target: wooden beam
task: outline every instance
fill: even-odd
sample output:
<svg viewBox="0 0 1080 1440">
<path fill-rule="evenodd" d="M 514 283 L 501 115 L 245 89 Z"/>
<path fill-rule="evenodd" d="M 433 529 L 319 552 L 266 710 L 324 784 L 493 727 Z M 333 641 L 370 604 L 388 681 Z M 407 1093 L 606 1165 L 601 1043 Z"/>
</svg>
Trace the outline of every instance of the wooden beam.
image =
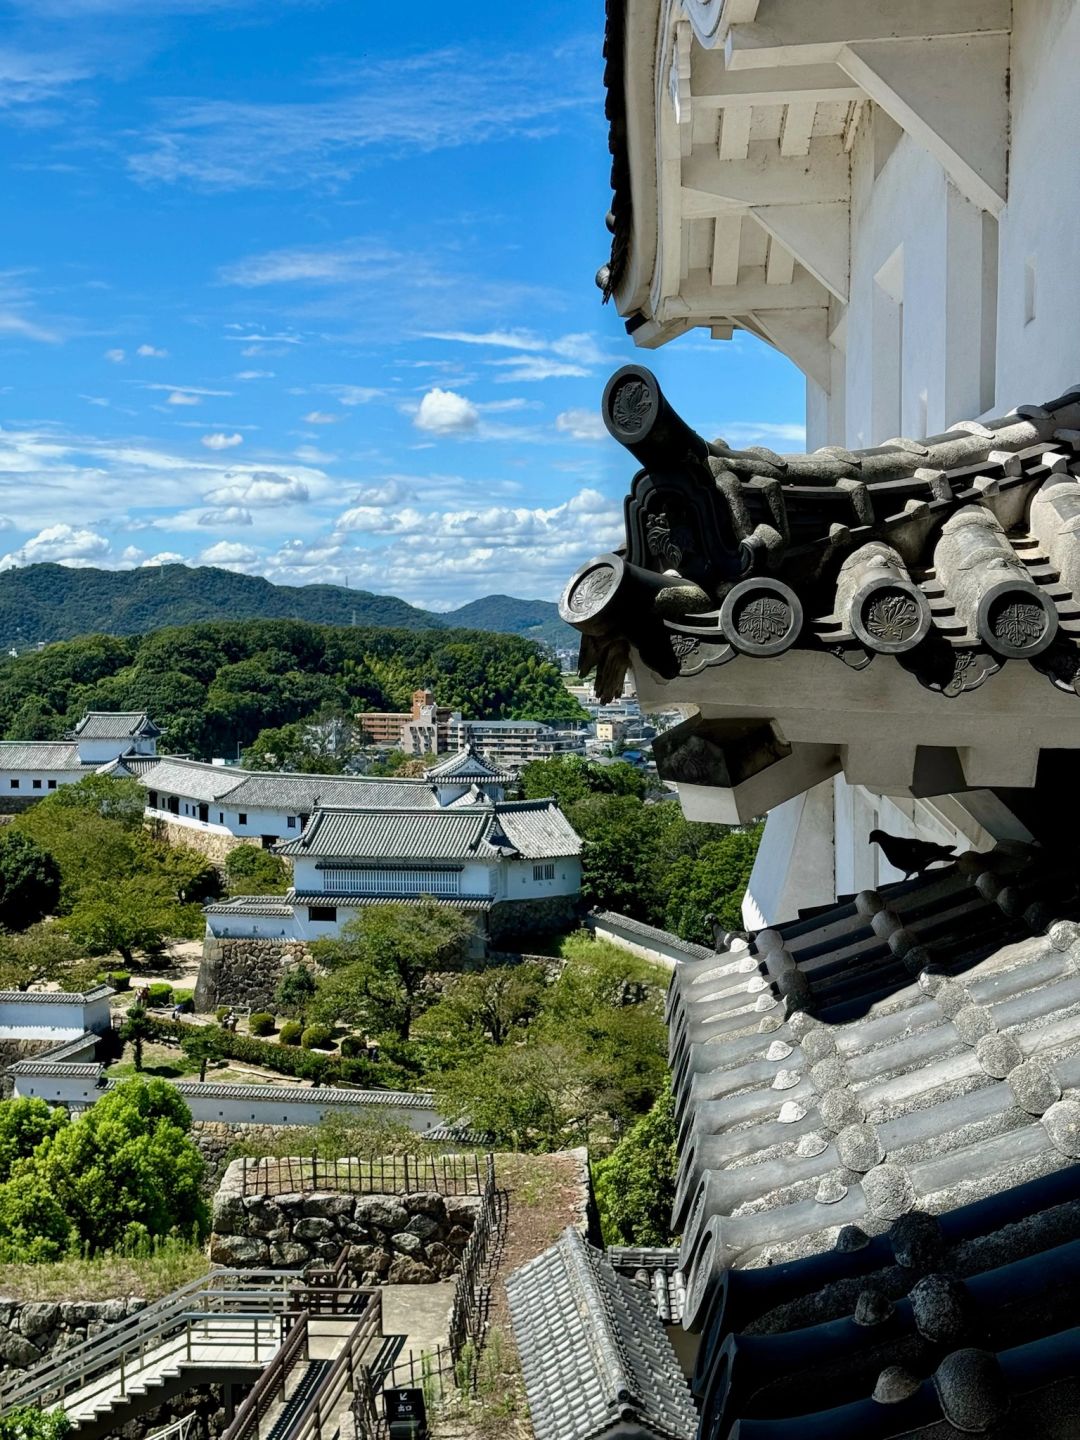
<svg viewBox="0 0 1080 1440">
<path fill-rule="evenodd" d="M 845 45 L 873 41 L 894 41 L 1010 33 L 1012 24 L 1011 0 L 903 0 L 819 0 L 770 0 L 755 22 L 731 25 L 724 42 L 725 61 L 730 70 L 797 65 L 819 65 L 836 61 Z"/>
<path fill-rule="evenodd" d="M 844 48 L 838 60 L 842 67 L 880 107 L 939 162 L 965 196 L 975 205 L 996 215 L 1006 200 L 1009 108 L 1008 95 L 1009 38 L 1002 34 L 958 38 L 855 43 Z"/>
<path fill-rule="evenodd" d="M 780 152 L 783 157 L 802 157 L 809 154 L 817 105 L 815 99 L 806 101 L 792 101 L 787 104 L 783 118 L 780 139 Z"/>
<path fill-rule="evenodd" d="M 764 312 L 756 308 L 753 317 L 761 332 L 806 375 L 828 393 L 831 388 L 831 358 L 828 334 L 828 308 L 811 308 Z"/>
<path fill-rule="evenodd" d="M 781 204 L 834 203 L 850 199 L 850 164 L 839 137 L 825 137 L 814 143 L 810 157 L 781 156 L 775 142 L 754 142 L 746 160 L 730 160 L 705 151 L 693 151 L 682 165 L 683 214 L 698 217 L 716 213 L 725 208 Z M 742 112 L 725 112 L 725 132 L 732 115 Z"/>
<path fill-rule="evenodd" d="M 750 213 L 767 232 L 789 250 L 803 267 L 843 303 L 848 299 L 850 207 L 845 201 L 836 203 L 755 207 Z"/>
<path fill-rule="evenodd" d="M 745 160 L 748 155 L 752 117 L 751 109 L 744 107 L 739 109 L 725 111 L 722 116 L 719 149 L 719 158 L 726 161 Z"/>
<path fill-rule="evenodd" d="M 793 279 L 795 259 L 791 252 L 778 242 L 774 237 L 770 237 L 766 266 L 766 283 L 771 286 L 789 285 Z"/>
<path fill-rule="evenodd" d="M 704 50 L 699 45 L 692 49 L 690 82 L 694 106 L 707 109 L 725 109 L 748 105 L 772 105 L 790 101 L 845 102 L 859 98 L 863 92 L 837 64 L 802 67 L 782 67 L 772 70 L 727 70 L 721 52 Z"/>
<path fill-rule="evenodd" d="M 723 317 L 741 313 L 786 309 L 827 308 L 829 293 L 812 277 L 800 271 L 796 272 L 790 284 L 782 285 L 768 283 L 765 267 L 745 267 L 740 271 L 738 283 L 732 286 L 712 286 L 709 271 L 691 271 L 673 301 L 669 314 L 693 314 L 699 324 L 708 323 L 714 317 Z M 676 297 L 681 304 L 677 307 L 673 304 Z"/>
<path fill-rule="evenodd" d="M 743 216 L 737 213 L 717 215 L 714 224 L 712 259 L 710 273 L 713 286 L 735 286 L 738 280 L 739 262 Z"/>
</svg>

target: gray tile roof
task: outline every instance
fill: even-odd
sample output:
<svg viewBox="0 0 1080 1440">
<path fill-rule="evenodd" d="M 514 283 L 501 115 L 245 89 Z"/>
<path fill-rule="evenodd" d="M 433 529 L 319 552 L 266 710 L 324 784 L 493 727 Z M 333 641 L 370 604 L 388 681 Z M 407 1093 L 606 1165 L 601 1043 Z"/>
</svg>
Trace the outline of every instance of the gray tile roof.
<svg viewBox="0 0 1080 1440">
<path fill-rule="evenodd" d="M 620 1278 L 602 1254 L 570 1226 L 553 1246 L 508 1276 L 506 1288 L 513 1331 L 521 1363 L 535 1440 L 588 1440 L 614 1433 L 668 1440 L 690 1440 L 696 1430 L 696 1416 L 685 1381 L 648 1292 L 634 1282 Z"/>
<path fill-rule="evenodd" d="M 213 902 L 203 907 L 204 913 L 222 915 L 237 915 L 278 917 L 291 918 L 293 912 L 290 900 L 286 897 L 264 896 L 248 896 L 240 895 L 221 901 Z"/>
<path fill-rule="evenodd" d="M 390 903 L 417 906 L 433 898 L 441 905 L 446 905 L 467 913 L 483 913 L 491 910 L 493 902 L 490 898 L 462 896 L 405 896 L 389 893 L 374 896 L 350 894 L 336 894 L 324 892 L 300 892 L 293 895 L 292 903 L 297 906 L 308 906 L 331 905 L 341 908 L 363 908 Z"/>
<path fill-rule="evenodd" d="M 455 754 L 447 757 L 425 771 L 425 776 L 431 780 L 464 779 L 492 783 L 509 783 L 514 777 L 508 772 L 499 771 L 481 756 L 473 746 L 469 745 Z"/>
<path fill-rule="evenodd" d="M 526 859 L 573 855 L 580 852 L 580 840 L 554 801 L 531 801 L 496 805 L 480 803 L 468 807 L 428 810 L 357 810 L 322 807 L 315 812 L 301 836 L 275 847 L 278 853 L 291 856 L 334 857 L 384 862 L 398 860 L 493 860 L 514 850 Z"/>
<path fill-rule="evenodd" d="M 694 942 L 685 941 L 672 933 L 618 913 L 596 909 L 590 912 L 586 922 L 617 927 L 641 938 L 644 943 L 651 942 L 678 950 L 693 959 L 707 959 L 715 956 L 716 952 Z"/>
<path fill-rule="evenodd" d="M 280 1099 L 286 1102 L 342 1106 L 386 1107 L 435 1110 L 434 1096 L 428 1092 L 409 1092 L 389 1090 L 355 1090 L 321 1086 L 317 1087 L 272 1084 L 219 1084 L 212 1081 L 172 1081 L 171 1085 L 183 1095 L 244 1100 Z M 110 1081 L 110 1085 L 124 1082 Z"/>
<path fill-rule="evenodd" d="M 0 744 L 0 771 L 84 771 L 90 774 L 93 767 L 82 764 L 79 759 L 77 745 L 73 742 L 40 742 L 4 741 Z"/>
<path fill-rule="evenodd" d="M 203 802 L 221 801 L 243 781 L 247 773 L 231 767 L 167 756 L 151 762 L 145 766 L 137 765 L 139 779 L 143 785 L 162 794 L 172 794 Z"/>
<path fill-rule="evenodd" d="M 107 984 L 100 984 L 85 992 L 43 991 L 0 991 L 0 1004 L 27 1004 L 80 1005 L 110 997 L 116 992 Z"/>
<path fill-rule="evenodd" d="M 662 1324 L 675 1325 L 681 1322 L 685 1297 L 685 1281 L 680 1268 L 680 1250 L 676 1247 L 645 1247 L 609 1246 L 605 1253 L 610 1264 L 621 1277 L 635 1282 L 649 1292 Z"/>
<path fill-rule="evenodd" d="M 418 779 L 371 778 L 264 772 L 253 772 L 245 775 L 236 789 L 230 793 L 230 804 L 237 807 L 260 808 L 290 808 L 308 813 L 320 804 L 338 807 L 373 808 L 438 808 L 438 801 L 433 788 L 426 781 Z"/>
<path fill-rule="evenodd" d="M 117 711 L 91 711 L 82 717 L 71 733 L 78 738 L 84 740 L 124 739 L 139 736 L 155 736 L 161 733 L 144 711 L 135 712 Z"/>
<path fill-rule="evenodd" d="M 1039 1423 L 1023 1394 L 1025 1374 L 1054 1378 L 1061 1354 L 1076 1368 L 1074 1316 L 1052 1298 L 1080 1253 L 1080 925 L 1053 915 L 1080 913 L 1075 857 L 1005 844 L 914 881 L 861 893 L 676 970 L 668 1005 L 679 1153 L 674 1217 L 687 1284 L 684 1325 L 705 1335 L 694 1384 L 703 1406 L 703 1434 L 727 1435 L 734 1422 L 781 1414 L 821 1435 L 938 1434 L 931 1426 L 961 1415 L 958 1376 L 972 1365 L 971 1393 L 987 1400 L 995 1424 L 1012 1395 L 1011 1423 Z M 882 1429 L 879 1388 L 898 1403 Z M 896 1398 L 910 1393 L 910 1413 Z"/>
</svg>

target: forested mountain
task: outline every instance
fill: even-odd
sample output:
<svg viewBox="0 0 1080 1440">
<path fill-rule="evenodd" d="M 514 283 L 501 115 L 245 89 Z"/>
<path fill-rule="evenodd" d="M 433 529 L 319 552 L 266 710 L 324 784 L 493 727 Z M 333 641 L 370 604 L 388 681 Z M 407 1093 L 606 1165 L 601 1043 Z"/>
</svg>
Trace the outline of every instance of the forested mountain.
<svg viewBox="0 0 1080 1440">
<path fill-rule="evenodd" d="M 429 629 L 465 628 L 502 633 L 520 633 L 547 644 L 576 650 L 576 634 L 559 619 L 555 603 L 489 596 L 443 615 L 425 611 L 394 597 L 332 585 L 281 586 L 262 578 L 211 567 L 194 568 L 179 564 L 122 571 L 37 564 L 0 572 L 0 643 L 5 650 L 95 633 L 122 635 L 145 633 L 166 625 L 184 625 L 204 621 L 247 619 L 288 619 L 329 625 Z"/>
<path fill-rule="evenodd" d="M 404 629 L 325 626 L 286 620 L 248 620 L 172 627 L 137 636 L 88 635 L 0 661 L 0 734 L 11 740 L 60 738 L 87 709 L 145 709 L 164 732 L 160 749 L 203 757 L 234 756 L 263 730 L 311 717 L 322 711 L 407 710 L 413 689 L 430 684 L 439 704 L 460 710 L 468 718 L 585 719 L 584 713 L 566 690 L 558 670 L 535 643 L 518 636 L 453 629 Z"/>
</svg>

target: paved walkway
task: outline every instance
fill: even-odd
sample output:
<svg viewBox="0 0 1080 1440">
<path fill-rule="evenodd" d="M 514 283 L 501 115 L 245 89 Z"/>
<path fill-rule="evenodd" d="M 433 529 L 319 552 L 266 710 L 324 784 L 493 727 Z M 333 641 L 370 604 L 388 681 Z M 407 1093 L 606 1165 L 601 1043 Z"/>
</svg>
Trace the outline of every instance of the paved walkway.
<svg viewBox="0 0 1080 1440">
<path fill-rule="evenodd" d="M 403 1352 L 434 1351 L 437 1345 L 447 1346 L 448 1340 L 448 1325 L 455 1284 L 451 1281 L 435 1284 L 387 1285 L 382 1288 L 383 1335 L 401 1335 L 406 1337 Z"/>
</svg>

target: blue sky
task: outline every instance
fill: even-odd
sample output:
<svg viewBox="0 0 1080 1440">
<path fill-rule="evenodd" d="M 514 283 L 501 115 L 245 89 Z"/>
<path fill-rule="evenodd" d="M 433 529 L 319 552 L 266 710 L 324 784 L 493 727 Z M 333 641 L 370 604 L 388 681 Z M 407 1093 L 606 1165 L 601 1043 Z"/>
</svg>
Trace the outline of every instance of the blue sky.
<svg viewBox="0 0 1080 1440">
<path fill-rule="evenodd" d="M 600 0 L 383 4 L 328 0 L 0 0 L 0 568 L 43 560 L 124 568 L 166 558 L 230 566 L 286 583 L 345 582 L 441 609 L 494 591 L 553 599 L 578 563 L 619 541 L 619 503 L 634 467 L 598 424 L 598 401 L 609 370 L 636 357 L 653 366 L 676 406 L 707 434 L 794 450 L 802 445 L 803 381 L 786 361 L 745 335 L 723 344 L 698 331 L 650 355 L 637 352 L 592 280 L 607 251 L 608 160 L 603 109 Z"/>
</svg>

